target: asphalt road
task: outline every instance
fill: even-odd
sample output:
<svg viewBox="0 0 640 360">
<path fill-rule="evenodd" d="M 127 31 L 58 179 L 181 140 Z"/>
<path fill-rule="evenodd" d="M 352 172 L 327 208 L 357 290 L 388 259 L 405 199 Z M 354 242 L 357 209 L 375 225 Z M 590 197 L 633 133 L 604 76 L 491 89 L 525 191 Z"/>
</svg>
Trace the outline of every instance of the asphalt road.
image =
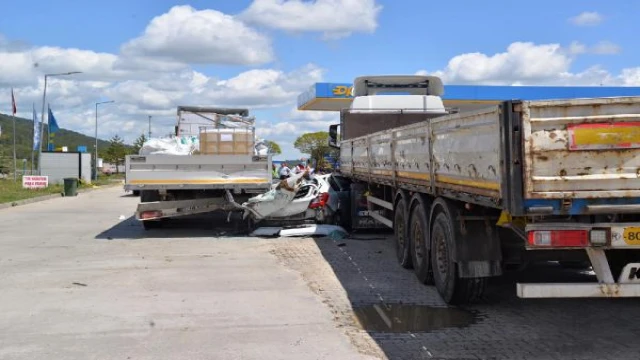
<svg viewBox="0 0 640 360">
<path fill-rule="evenodd" d="M 353 235 L 350 239 L 251 238 L 244 236 L 239 228 L 213 221 L 212 217 L 176 222 L 168 229 L 145 231 L 131 216 L 138 199 L 124 195 L 120 187 L 83 194 L 75 198 L 61 198 L 0 211 L 0 359 L 454 359 L 639 359 L 640 299 L 558 299 L 524 300 L 515 297 L 516 280 L 538 281 L 553 278 L 559 281 L 584 280 L 592 276 L 582 271 L 563 270 L 551 264 L 491 281 L 490 293 L 481 303 L 461 308 L 447 308 L 433 288 L 419 284 L 410 270 L 401 269 L 395 262 L 391 241 L 386 234 Z"/>
</svg>

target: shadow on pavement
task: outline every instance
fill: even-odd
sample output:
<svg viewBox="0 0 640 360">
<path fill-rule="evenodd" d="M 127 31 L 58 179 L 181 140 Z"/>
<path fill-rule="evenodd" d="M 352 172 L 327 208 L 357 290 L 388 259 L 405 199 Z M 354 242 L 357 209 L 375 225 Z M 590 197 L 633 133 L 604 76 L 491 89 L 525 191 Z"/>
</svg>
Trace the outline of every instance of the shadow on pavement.
<svg viewBox="0 0 640 360">
<path fill-rule="evenodd" d="M 356 238 L 333 240 L 326 238 L 315 239 L 316 244 L 346 292 L 360 327 L 367 331 L 389 359 L 560 359 L 569 358 L 592 359 L 634 359 L 640 351 L 640 344 L 636 340 L 640 310 L 637 299 L 521 299 L 516 296 L 516 282 L 573 282 L 592 281 L 596 279 L 588 269 L 576 270 L 562 269 L 557 263 L 544 263 L 521 272 L 509 272 L 503 277 L 492 279 L 484 299 L 478 303 L 460 307 L 446 307 L 434 287 L 421 284 L 411 270 L 403 269 L 397 264 L 391 233 L 382 241 L 380 233 L 352 235 Z"/>
<path fill-rule="evenodd" d="M 237 216 L 233 216 L 231 222 L 227 223 L 227 214 L 217 213 L 204 215 L 188 216 L 172 219 L 168 219 L 163 223 L 161 228 L 145 230 L 142 223 L 132 216 L 122 221 L 110 228 L 96 235 L 95 239 L 102 240 L 135 240 L 149 238 L 201 238 L 242 236 L 247 235 L 247 231 L 243 224 Z"/>
</svg>

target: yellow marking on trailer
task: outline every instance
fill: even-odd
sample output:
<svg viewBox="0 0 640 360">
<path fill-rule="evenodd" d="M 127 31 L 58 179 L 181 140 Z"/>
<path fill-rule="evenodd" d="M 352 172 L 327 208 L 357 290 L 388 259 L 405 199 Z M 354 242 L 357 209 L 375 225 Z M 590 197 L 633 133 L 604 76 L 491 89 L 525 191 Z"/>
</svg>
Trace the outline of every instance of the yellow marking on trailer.
<svg viewBox="0 0 640 360">
<path fill-rule="evenodd" d="M 445 176 L 437 175 L 435 180 L 438 182 L 456 185 L 463 186 L 473 187 L 483 189 L 498 191 L 500 191 L 500 185 L 498 182 L 483 180 L 476 180 L 462 179 Z"/>
<path fill-rule="evenodd" d="M 426 173 L 409 172 L 403 171 L 398 171 L 397 174 L 398 177 L 421 180 L 430 180 L 430 174 Z"/>
<path fill-rule="evenodd" d="M 263 179 L 207 179 L 185 180 L 157 180 L 131 180 L 130 184 L 140 185 L 149 184 L 157 185 L 168 184 L 256 184 L 269 183 Z"/>
</svg>

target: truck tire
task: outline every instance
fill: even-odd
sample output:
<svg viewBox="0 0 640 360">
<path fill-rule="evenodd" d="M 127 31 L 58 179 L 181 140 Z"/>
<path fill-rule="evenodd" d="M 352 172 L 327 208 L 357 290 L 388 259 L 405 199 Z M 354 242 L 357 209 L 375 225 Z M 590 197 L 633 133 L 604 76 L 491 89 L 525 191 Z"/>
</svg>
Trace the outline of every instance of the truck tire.
<svg viewBox="0 0 640 360">
<path fill-rule="evenodd" d="M 421 201 L 416 201 L 411 209 L 409 232 L 409 242 L 411 246 L 411 256 L 414 272 L 419 281 L 424 284 L 433 284 L 433 273 L 428 249 L 429 231 L 427 224 L 426 212 Z"/>
<path fill-rule="evenodd" d="M 408 269 L 412 267 L 412 264 L 410 252 L 411 245 L 410 244 L 410 240 L 408 236 L 407 226 L 408 222 L 406 201 L 402 198 L 395 204 L 393 227 L 397 261 L 402 267 Z"/>
<path fill-rule="evenodd" d="M 140 190 L 133 190 L 132 193 L 132 195 L 138 197 L 136 196 L 140 196 Z"/>
<path fill-rule="evenodd" d="M 433 223 L 431 237 L 432 244 L 431 259 L 433 270 L 434 283 L 440 295 L 447 304 L 462 304 L 474 301 L 481 297 L 486 286 L 487 278 L 459 278 L 456 264 L 453 259 L 454 229 L 452 222 L 445 212 L 438 212 L 435 217 Z"/>
</svg>

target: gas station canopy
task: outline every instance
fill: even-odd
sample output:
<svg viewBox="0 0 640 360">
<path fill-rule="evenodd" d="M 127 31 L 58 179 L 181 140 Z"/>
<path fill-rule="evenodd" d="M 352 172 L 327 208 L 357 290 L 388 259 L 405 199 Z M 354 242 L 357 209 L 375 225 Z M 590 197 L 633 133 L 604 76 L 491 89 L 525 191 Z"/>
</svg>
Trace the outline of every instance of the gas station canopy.
<svg viewBox="0 0 640 360">
<path fill-rule="evenodd" d="M 445 85 L 443 98 L 445 106 L 449 108 L 457 108 L 461 110 L 470 110 L 512 99 L 525 100 L 544 100 L 578 98 L 636 96 L 640 96 L 640 87 L 579 87 L 559 86 L 555 87 L 543 86 L 492 86 L 470 85 Z M 349 107 L 352 99 L 352 83 L 316 83 L 305 92 L 299 95 L 297 105 L 299 110 L 332 111 L 338 111 Z"/>
</svg>

